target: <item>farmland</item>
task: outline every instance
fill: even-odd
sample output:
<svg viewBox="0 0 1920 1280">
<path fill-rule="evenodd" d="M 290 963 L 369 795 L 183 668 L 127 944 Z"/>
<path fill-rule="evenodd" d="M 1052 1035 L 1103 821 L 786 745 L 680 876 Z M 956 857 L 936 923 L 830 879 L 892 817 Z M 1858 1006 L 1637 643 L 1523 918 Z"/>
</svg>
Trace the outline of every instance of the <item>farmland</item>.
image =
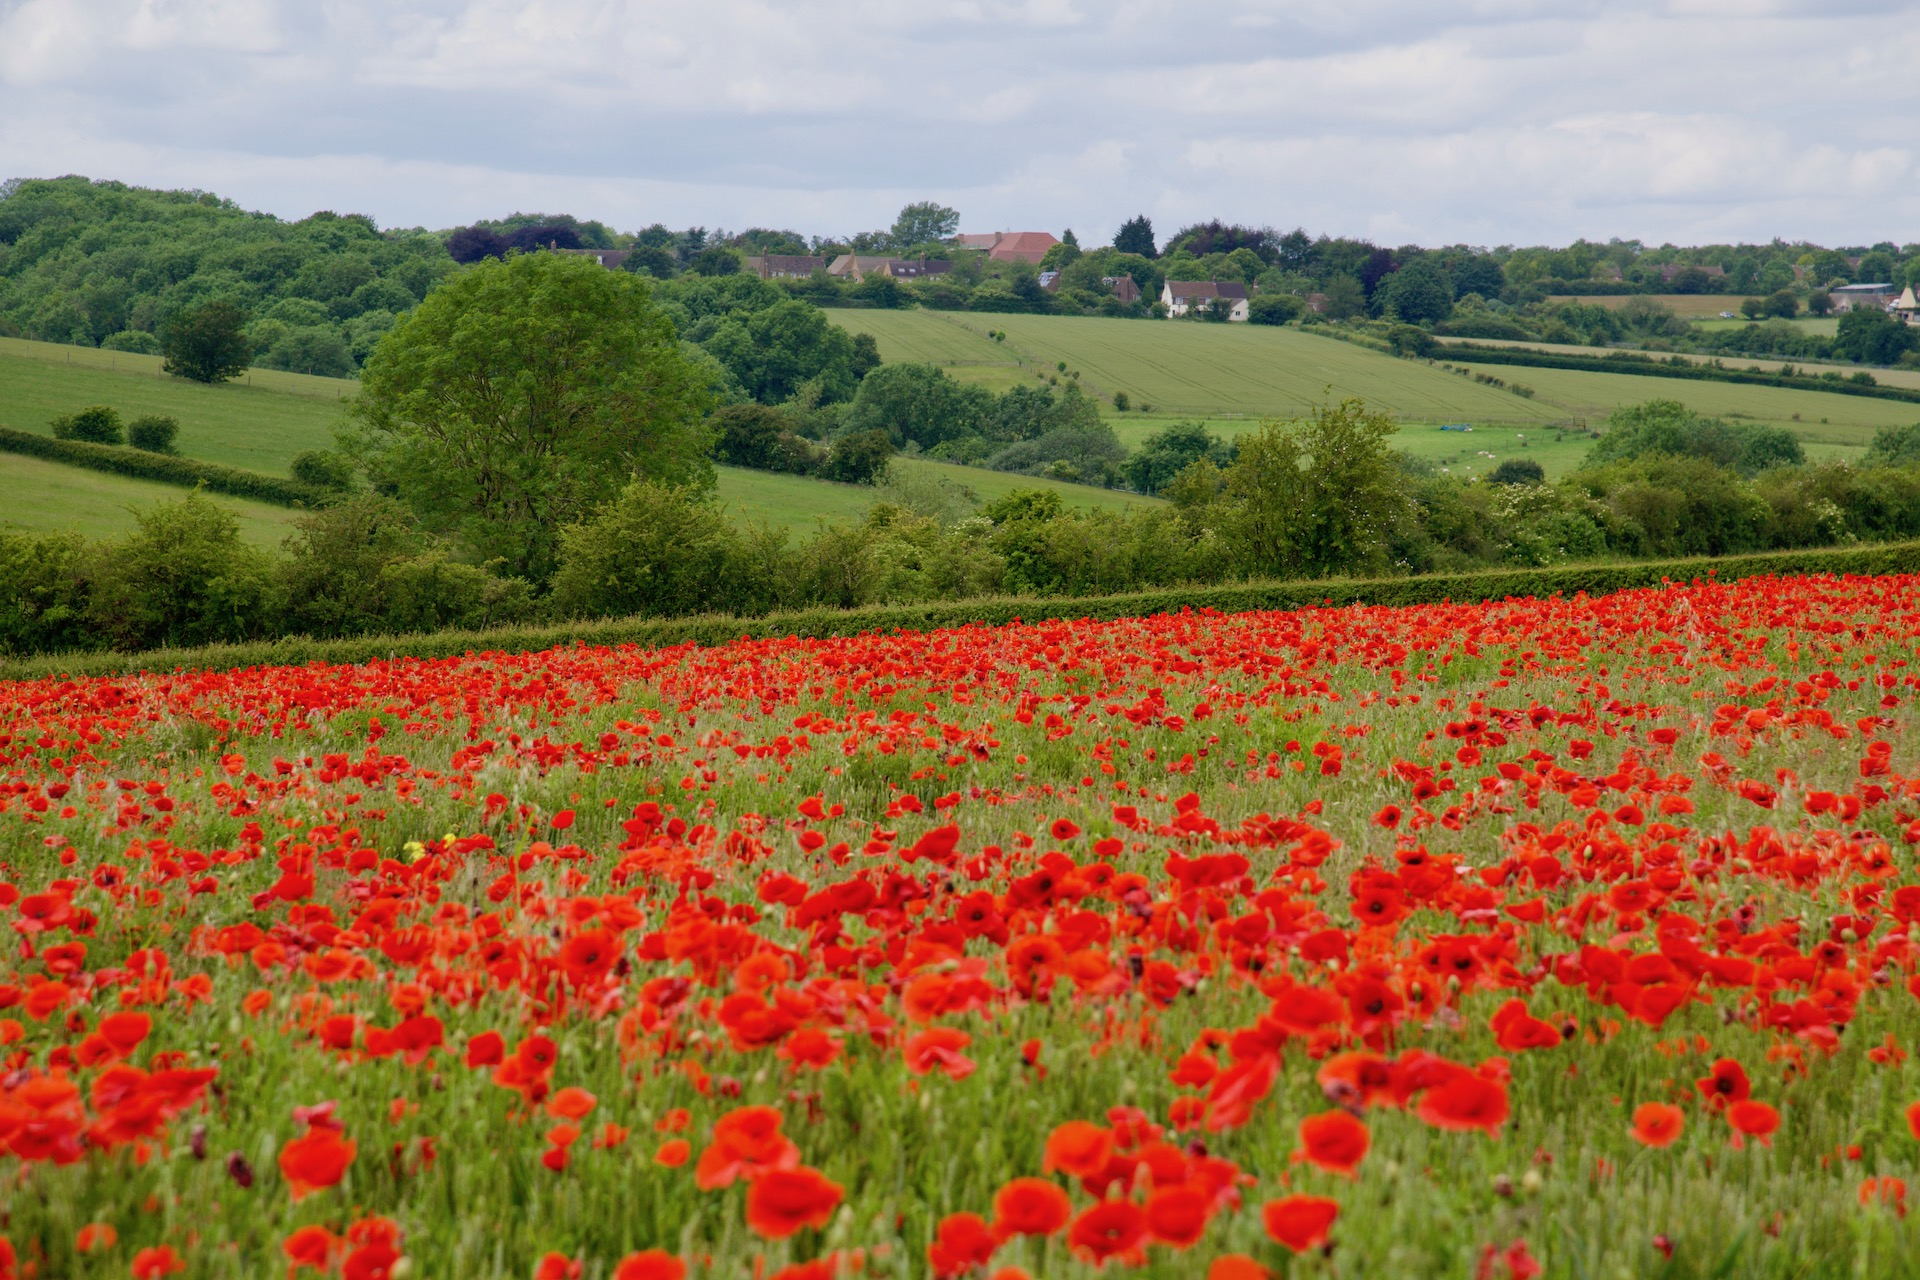
<svg viewBox="0 0 1920 1280">
<path fill-rule="evenodd" d="M 125 419 L 146 414 L 171 415 L 182 423 L 177 447 L 188 456 L 258 471 L 284 475 L 292 457 L 305 450 L 331 448 L 333 427 L 343 420 L 343 399 L 358 389 L 353 381 L 253 369 L 233 384 L 209 386 L 161 374 L 161 358 L 55 344 L 0 338 L 0 423 L 20 430 L 47 433 L 49 420 L 95 402 L 112 405 Z"/>
<path fill-rule="evenodd" d="M 1911 854 L 1920 758 L 1911 705 L 1920 579 L 1700 581 L 1594 598 L 1045 624 L 663 650 L 605 649 L 0 685 L 0 881 L 20 943 L 0 965 L 10 1071 L 0 1083 L 0 1137 L 15 1163 L 3 1254 L 60 1277 L 278 1274 L 580 1278 L 1016 1276 L 1527 1275 L 1903 1275 L 1920 1231 L 1904 1210 L 1920 1132 Z"/>
<path fill-rule="evenodd" d="M 118 537 L 134 530 L 136 514 L 162 502 L 179 500 L 187 491 L 179 487 L 92 471 L 40 459 L 0 454 L 0 475 L 7 487 L 7 497 L 0 509 L 0 530 L 39 533 L 72 532 L 91 537 Z M 242 539 L 258 547 L 277 547 L 291 531 L 297 512 L 288 508 L 209 493 L 207 500 L 236 515 Z"/>
</svg>

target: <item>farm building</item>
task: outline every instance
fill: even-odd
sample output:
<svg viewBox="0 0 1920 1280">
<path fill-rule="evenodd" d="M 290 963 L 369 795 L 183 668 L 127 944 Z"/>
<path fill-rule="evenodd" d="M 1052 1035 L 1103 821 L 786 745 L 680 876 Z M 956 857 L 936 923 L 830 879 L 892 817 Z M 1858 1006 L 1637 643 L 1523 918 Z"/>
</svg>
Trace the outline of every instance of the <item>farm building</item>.
<svg viewBox="0 0 1920 1280">
<path fill-rule="evenodd" d="M 1920 324 L 1920 300 L 1916 300 L 1916 293 L 1913 285 L 1908 285 L 1894 301 L 1888 305 L 1888 312 L 1908 324 Z"/>
<path fill-rule="evenodd" d="M 1834 311 L 1843 313 L 1865 306 L 1886 309 L 1895 301 L 1896 289 L 1892 283 L 1860 283 L 1837 286 L 1828 291 Z"/>
<path fill-rule="evenodd" d="M 881 275 L 903 280 L 926 279 L 943 275 L 951 270 L 951 263 L 943 259 L 906 260 L 886 257 L 845 254 L 837 257 L 825 269 L 830 276 L 863 279 L 868 275 Z"/>
<path fill-rule="evenodd" d="M 1222 282 L 1210 281 L 1188 282 L 1169 280 L 1163 287 L 1161 298 L 1171 316 L 1180 316 L 1221 306 L 1230 307 L 1228 319 L 1232 321 L 1247 321 L 1250 301 L 1248 286 L 1239 282 Z"/>
</svg>

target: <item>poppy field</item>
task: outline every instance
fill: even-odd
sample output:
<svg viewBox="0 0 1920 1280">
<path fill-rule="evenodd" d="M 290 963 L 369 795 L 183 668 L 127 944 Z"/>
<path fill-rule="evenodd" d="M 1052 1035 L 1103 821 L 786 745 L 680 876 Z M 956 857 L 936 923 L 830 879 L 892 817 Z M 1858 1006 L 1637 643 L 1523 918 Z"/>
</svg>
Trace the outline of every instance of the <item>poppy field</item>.
<svg viewBox="0 0 1920 1280">
<path fill-rule="evenodd" d="M 0 684 L 0 1276 L 830 1280 L 834 1277 L 1273 1276 L 1876 1276 L 1920 1273 L 1907 1189 L 1920 1148 L 1920 775 L 1913 715 L 1920 576 L 1705 580 L 1591 598 L 1066 622 L 653 650 L 629 648 Z"/>
</svg>

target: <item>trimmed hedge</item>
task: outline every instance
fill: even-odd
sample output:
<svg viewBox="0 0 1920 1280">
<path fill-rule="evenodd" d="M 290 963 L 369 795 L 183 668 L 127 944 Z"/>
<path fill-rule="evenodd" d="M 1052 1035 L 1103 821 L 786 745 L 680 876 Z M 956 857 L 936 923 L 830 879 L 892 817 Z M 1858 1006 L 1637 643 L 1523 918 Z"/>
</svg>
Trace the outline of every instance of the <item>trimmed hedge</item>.
<svg viewBox="0 0 1920 1280">
<path fill-rule="evenodd" d="M 405 657 L 431 659 L 487 652 L 528 652 L 570 644 L 664 647 L 682 644 L 719 645 L 746 637 L 817 637 L 1059 619 L 1105 620 L 1195 609 L 1223 613 L 1361 604 L 1402 605 L 1609 592 L 1712 577 L 1721 581 L 1768 575 L 1832 574 L 1865 576 L 1920 572 L 1920 541 L 1831 549 L 1392 578 L 1267 581 L 1089 597 L 997 597 L 849 610 L 816 610 L 747 618 L 725 616 L 607 619 L 536 627 L 312 640 L 302 638 L 129 654 L 87 653 L 38 657 L 0 664 L 0 680 L 329 663 L 346 664 Z"/>
<path fill-rule="evenodd" d="M 1531 348 L 1490 347 L 1468 342 L 1446 344 L 1438 358 L 1460 363 L 1496 364 L 1733 383 L 1826 392 L 1920 404 L 1920 389 L 1852 382 L 1846 378 L 1800 373 L 1789 374 L 1728 368 L 1722 364 L 1693 362 L 1682 357 L 1659 359 L 1647 354 L 1623 351 L 1597 356 L 1544 352 Z"/>
<path fill-rule="evenodd" d="M 319 506 L 333 496 L 329 491 L 295 480 L 198 460 L 137 449 L 54 438 L 0 426 L 0 451 L 30 456 L 112 474 L 187 487 L 201 487 L 213 492 L 284 506 Z"/>
</svg>

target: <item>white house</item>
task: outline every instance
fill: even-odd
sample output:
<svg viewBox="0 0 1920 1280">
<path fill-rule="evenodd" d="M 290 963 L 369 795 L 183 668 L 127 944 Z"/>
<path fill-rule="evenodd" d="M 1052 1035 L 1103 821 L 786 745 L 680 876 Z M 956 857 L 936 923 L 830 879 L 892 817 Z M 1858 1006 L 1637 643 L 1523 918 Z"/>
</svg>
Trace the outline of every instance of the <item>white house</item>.
<svg viewBox="0 0 1920 1280">
<path fill-rule="evenodd" d="M 1171 316 L 1184 316 L 1194 312 L 1222 306 L 1230 308 L 1228 316 L 1229 321 L 1246 321 L 1249 317 L 1249 289 L 1244 283 L 1207 281 L 1189 282 L 1169 280 L 1164 284 L 1161 299 Z"/>
</svg>

